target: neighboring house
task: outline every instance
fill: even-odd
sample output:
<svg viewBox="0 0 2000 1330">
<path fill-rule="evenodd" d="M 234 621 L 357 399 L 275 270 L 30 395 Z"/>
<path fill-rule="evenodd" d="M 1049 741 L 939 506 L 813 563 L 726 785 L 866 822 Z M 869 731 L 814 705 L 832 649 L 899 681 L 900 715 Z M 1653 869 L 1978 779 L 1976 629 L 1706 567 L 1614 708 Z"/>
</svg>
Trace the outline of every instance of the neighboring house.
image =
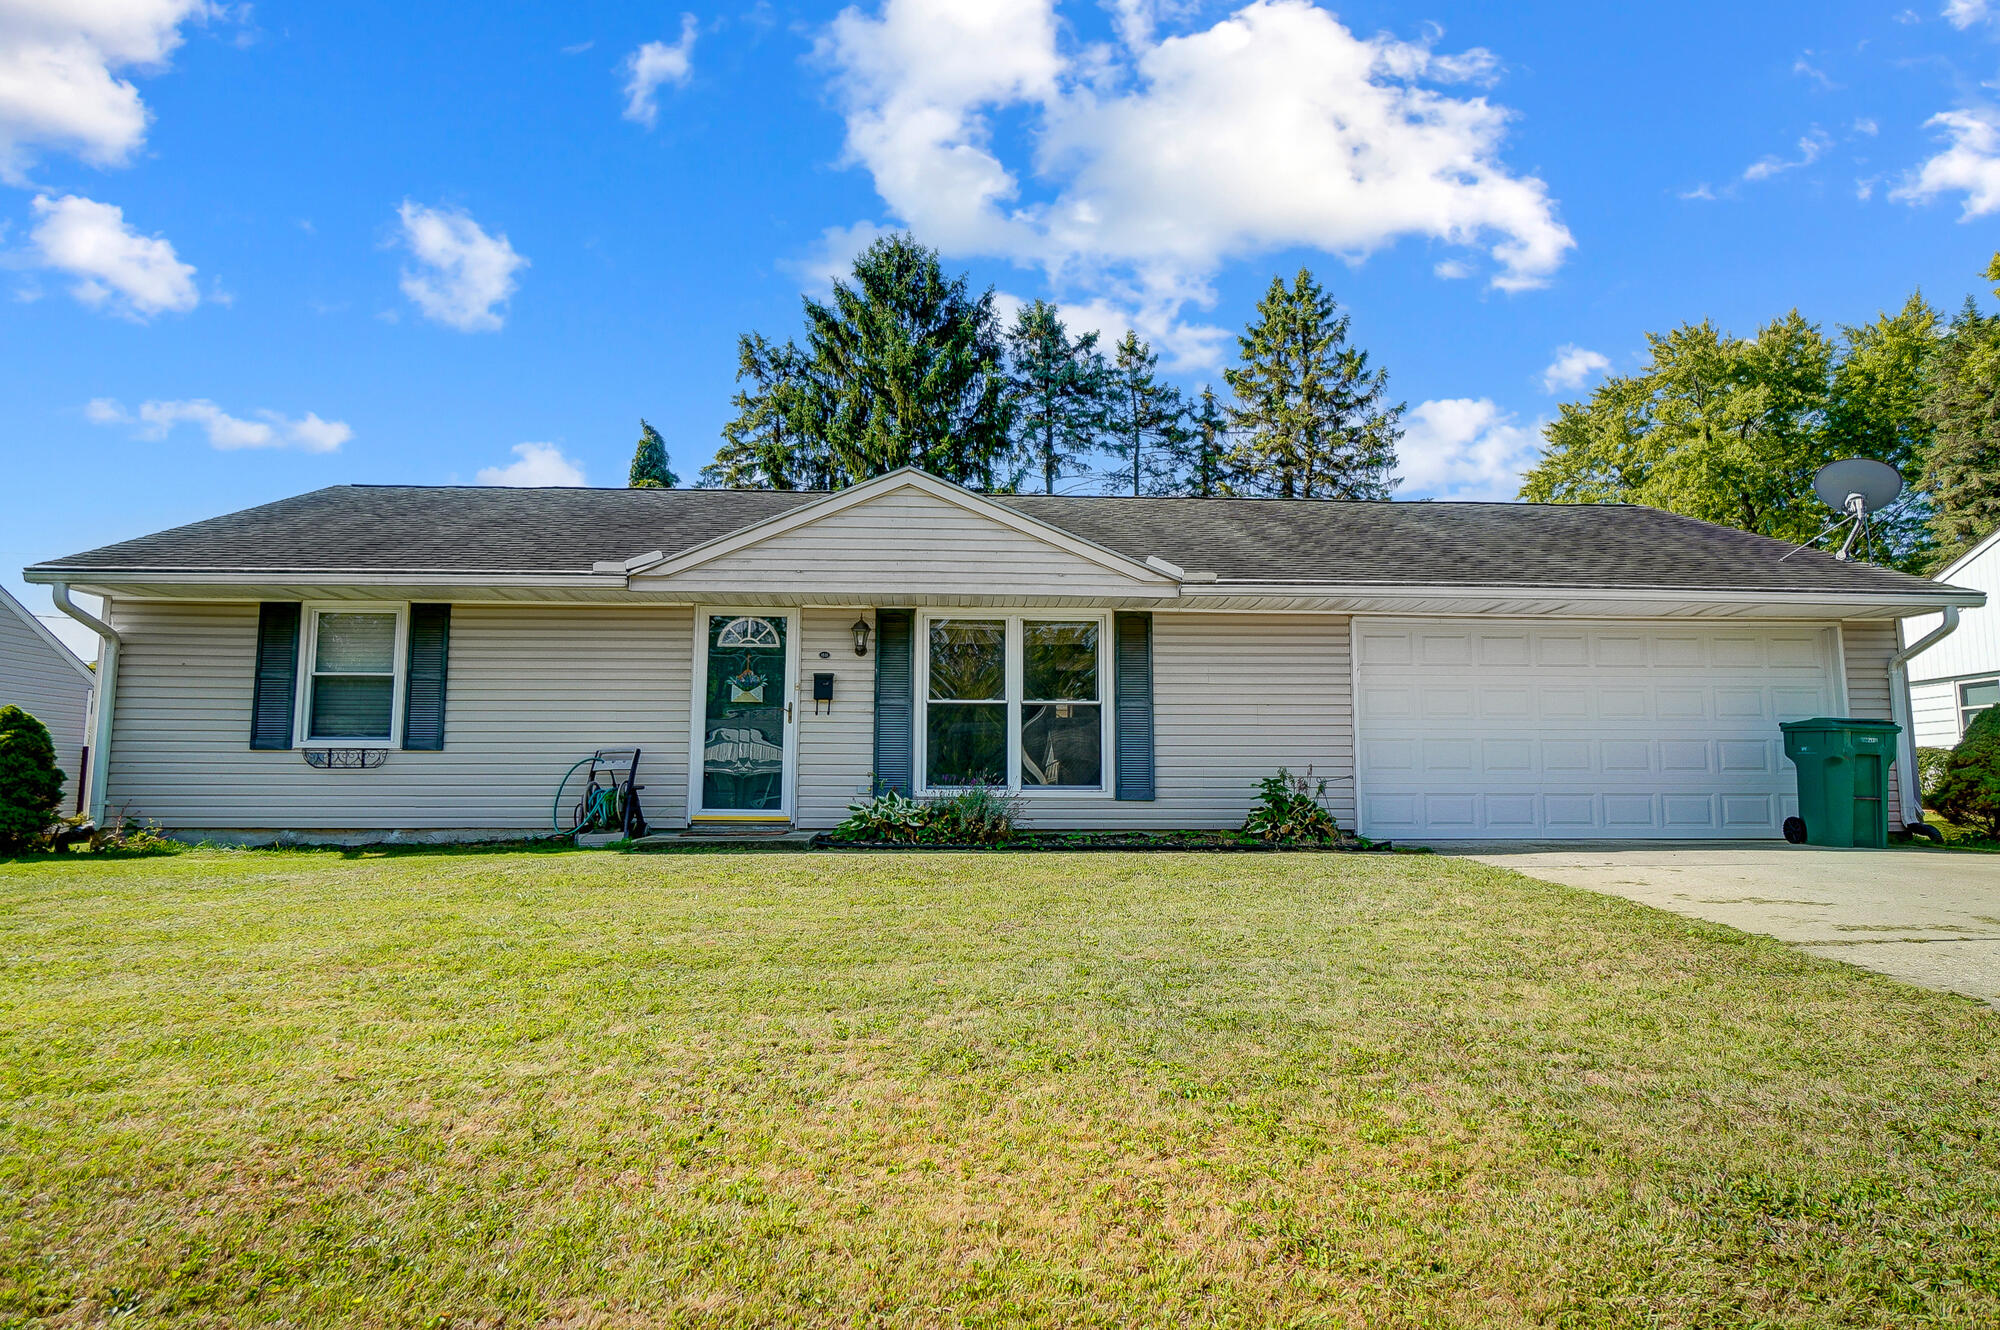
<svg viewBox="0 0 2000 1330">
<path fill-rule="evenodd" d="M 1919 746 L 1949 748 L 1957 743 L 1975 714 L 2000 701 L 2000 612 L 1989 606 L 1965 610 L 1955 631 L 1908 661 L 1914 734 Z M 2000 591 L 2000 530 L 1937 574 L 1936 581 L 1992 594 Z M 1903 625 L 1904 644 L 1914 643 L 1938 625 L 1939 615 L 1906 620 Z"/>
<path fill-rule="evenodd" d="M 0 588 L 0 706 L 15 705 L 35 716 L 49 730 L 59 764 L 66 776 L 63 810 L 75 811 L 85 776 L 85 758 L 94 681 L 90 668 L 56 638 L 52 632 L 4 588 Z"/>
<path fill-rule="evenodd" d="M 871 785 L 920 792 L 995 780 L 1021 792 L 1028 820 L 1041 827 L 1216 827 L 1240 823 L 1262 778 L 1282 766 L 1326 778 L 1338 820 L 1376 838 L 1776 837 L 1797 796 L 1778 722 L 1826 713 L 1888 718 L 1898 618 L 1985 601 L 1965 591 L 1642 507 L 978 495 L 906 469 L 835 493 L 339 486 L 29 568 L 27 578 L 105 596 L 119 663 L 104 683 L 113 706 L 104 800 L 177 829 L 519 833 L 548 829 L 557 779 L 595 747 L 641 746 L 645 810 L 656 827 L 743 821 L 830 828 Z"/>
</svg>

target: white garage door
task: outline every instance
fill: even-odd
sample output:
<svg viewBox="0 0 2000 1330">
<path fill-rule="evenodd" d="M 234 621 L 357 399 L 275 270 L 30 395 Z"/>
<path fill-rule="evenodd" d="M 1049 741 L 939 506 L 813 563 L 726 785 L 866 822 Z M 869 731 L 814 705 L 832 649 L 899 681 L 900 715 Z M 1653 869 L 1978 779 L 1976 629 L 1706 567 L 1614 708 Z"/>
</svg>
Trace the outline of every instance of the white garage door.
<svg viewBox="0 0 2000 1330">
<path fill-rule="evenodd" d="M 1836 712 L 1833 630 L 1810 627 L 1696 627 L 1646 623 L 1534 624 L 1505 621 L 1355 619 L 1357 775 L 1361 833 L 1380 838 L 1768 837 L 1780 835 L 1783 818 L 1796 812 L 1796 773 L 1784 754 L 1779 722 Z"/>
</svg>

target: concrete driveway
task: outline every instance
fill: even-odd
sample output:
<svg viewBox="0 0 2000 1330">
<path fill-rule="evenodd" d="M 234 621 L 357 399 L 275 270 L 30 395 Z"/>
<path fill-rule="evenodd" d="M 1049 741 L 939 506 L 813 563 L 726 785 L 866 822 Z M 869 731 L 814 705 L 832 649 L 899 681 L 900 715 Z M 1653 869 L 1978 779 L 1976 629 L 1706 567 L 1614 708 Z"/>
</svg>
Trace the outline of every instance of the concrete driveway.
<svg viewBox="0 0 2000 1330">
<path fill-rule="evenodd" d="M 1833 850 L 1772 843 L 1743 843 L 1728 846 L 1570 847 L 1468 847 L 1452 851 L 1549 881 L 1595 890 L 1789 942 L 1813 954 L 1846 961 L 1922 986 L 1955 992 L 2000 1006 L 2000 855 L 1897 849 L 1882 851 Z"/>
</svg>

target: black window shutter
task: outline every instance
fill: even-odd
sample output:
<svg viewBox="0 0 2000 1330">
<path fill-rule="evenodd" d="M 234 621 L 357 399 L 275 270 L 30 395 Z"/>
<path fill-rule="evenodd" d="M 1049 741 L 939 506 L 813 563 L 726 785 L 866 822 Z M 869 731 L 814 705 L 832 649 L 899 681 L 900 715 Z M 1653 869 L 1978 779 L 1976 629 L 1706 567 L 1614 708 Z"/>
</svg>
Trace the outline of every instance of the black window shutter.
<svg viewBox="0 0 2000 1330">
<path fill-rule="evenodd" d="M 436 751 L 443 750 L 448 667 L 450 604 L 412 604 L 410 608 L 407 675 L 405 689 L 406 706 L 402 745 L 405 750 Z"/>
<path fill-rule="evenodd" d="M 265 602 L 260 605 L 249 747 L 254 750 L 291 748 L 293 739 L 301 607 L 298 602 Z"/>
<path fill-rule="evenodd" d="M 1117 800 L 1148 801 L 1155 799 L 1155 751 L 1152 667 L 1152 614 L 1135 612 L 1114 614 L 1115 680 L 1115 796 Z"/>
<path fill-rule="evenodd" d="M 914 724 L 913 611 L 909 609 L 878 609 L 876 613 L 876 658 L 874 724 L 874 754 L 875 794 L 892 790 L 908 796 L 913 790 L 913 730 Z"/>
</svg>

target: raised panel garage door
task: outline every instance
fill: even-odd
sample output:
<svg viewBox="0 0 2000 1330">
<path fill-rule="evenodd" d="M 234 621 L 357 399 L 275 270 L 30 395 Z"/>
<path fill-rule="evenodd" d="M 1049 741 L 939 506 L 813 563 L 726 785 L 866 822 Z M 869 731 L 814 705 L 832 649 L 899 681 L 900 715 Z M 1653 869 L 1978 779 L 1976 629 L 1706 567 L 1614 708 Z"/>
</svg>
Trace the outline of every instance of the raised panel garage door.
<svg viewBox="0 0 2000 1330">
<path fill-rule="evenodd" d="M 1364 835 L 1447 838 L 1773 837 L 1796 808 L 1796 775 L 1784 754 L 1778 723 L 1836 711 L 1832 631 L 1813 627 L 1704 627 L 1610 622 L 1553 626 L 1509 621 L 1354 620 L 1359 818 Z"/>
</svg>

